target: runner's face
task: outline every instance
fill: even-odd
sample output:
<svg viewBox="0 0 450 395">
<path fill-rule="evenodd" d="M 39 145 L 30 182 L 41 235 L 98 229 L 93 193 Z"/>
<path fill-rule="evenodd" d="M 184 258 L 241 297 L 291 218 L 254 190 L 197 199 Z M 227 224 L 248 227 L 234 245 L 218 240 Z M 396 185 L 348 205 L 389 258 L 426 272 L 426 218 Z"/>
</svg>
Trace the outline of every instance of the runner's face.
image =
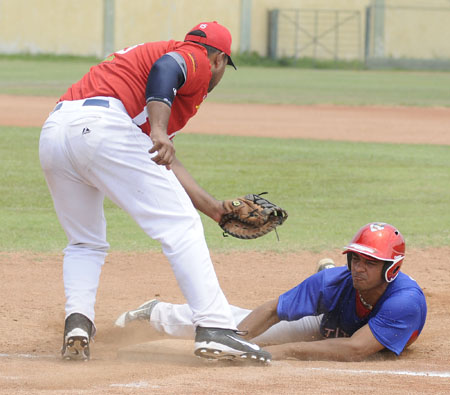
<svg viewBox="0 0 450 395">
<path fill-rule="evenodd" d="M 382 277 L 382 273 L 384 262 L 373 258 L 362 256 L 352 252 L 351 269 L 353 284 L 354 288 L 360 291 L 370 291 L 382 287 L 384 288 L 386 284 Z"/>
</svg>

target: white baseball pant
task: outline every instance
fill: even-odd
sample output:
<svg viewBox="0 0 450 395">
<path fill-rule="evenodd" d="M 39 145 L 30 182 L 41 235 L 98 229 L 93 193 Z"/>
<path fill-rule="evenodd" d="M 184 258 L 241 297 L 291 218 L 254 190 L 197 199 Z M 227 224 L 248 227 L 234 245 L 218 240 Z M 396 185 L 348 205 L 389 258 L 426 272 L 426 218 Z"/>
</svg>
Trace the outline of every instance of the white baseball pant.
<svg viewBox="0 0 450 395">
<path fill-rule="evenodd" d="M 66 317 L 75 312 L 83 314 L 93 322 L 95 318 L 94 308 L 101 270 L 109 245 L 106 240 L 106 224 L 103 208 L 105 195 L 129 214 L 150 237 L 160 242 L 163 251 L 170 263 L 179 286 L 191 309 L 193 324 L 201 326 L 236 329 L 236 325 L 229 305 L 219 285 L 205 240 L 200 217 L 186 192 L 172 171 L 154 163 L 148 151 L 152 146 L 151 139 L 136 126 L 126 112 L 122 103 L 117 99 L 100 97 L 98 104 L 107 101 L 109 108 L 85 103 L 95 103 L 91 99 L 63 102 L 50 115 L 42 128 L 39 151 L 41 164 L 53 200 L 56 213 L 68 239 L 68 244 L 64 251 L 63 274 L 66 299 Z M 148 273 L 150 285 L 152 275 Z M 130 285 L 124 281 L 124 288 Z M 134 269 L 130 261 L 130 270 Z"/>
<path fill-rule="evenodd" d="M 320 325 L 323 315 L 316 316 L 307 316 L 295 321 L 282 321 L 272 326 L 267 331 L 251 340 L 261 345 L 317 340 L 322 339 L 320 332 Z M 192 323 L 192 312 L 187 304 L 174 304 L 163 302 L 159 302 L 153 308 L 150 319 L 150 323 L 154 329 L 162 333 L 179 338 L 192 339 L 195 335 L 195 329 Z M 231 309 L 236 323 L 240 323 L 251 311 L 243 308 L 231 305 Z"/>
</svg>

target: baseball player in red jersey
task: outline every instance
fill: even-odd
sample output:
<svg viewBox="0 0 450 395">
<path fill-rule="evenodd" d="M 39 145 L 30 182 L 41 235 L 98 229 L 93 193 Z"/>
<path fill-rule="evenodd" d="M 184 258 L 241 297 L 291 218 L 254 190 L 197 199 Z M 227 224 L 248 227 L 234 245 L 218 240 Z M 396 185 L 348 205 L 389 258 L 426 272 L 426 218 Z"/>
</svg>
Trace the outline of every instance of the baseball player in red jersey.
<svg viewBox="0 0 450 395">
<path fill-rule="evenodd" d="M 270 354 L 240 337 L 229 305 L 219 285 L 205 240 L 198 209 L 216 221 L 223 215 L 223 204 L 200 187 L 176 157 L 172 138 L 197 111 L 201 103 L 220 81 L 228 64 L 234 67 L 231 57 L 231 35 L 225 27 L 213 21 L 196 25 L 186 36 L 184 42 L 174 41 L 144 43 L 117 52 L 95 66 L 63 95 L 42 128 L 39 151 L 41 163 L 58 218 L 68 238 L 68 244 L 64 251 L 63 274 L 66 299 L 66 314 L 62 354 L 67 359 L 90 359 L 89 344 L 95 333 L 94 308 L 101 270 L 109 246 L 106 239 L 106 225 L 102 203 L 106 196 L 128 213 L 151 238 L 159 241 L 192 312 L 192 321 L 196 329 L 195 355 L 209 358 L 236 358 L 266 363 L 270 361 Z"/>
</svg>

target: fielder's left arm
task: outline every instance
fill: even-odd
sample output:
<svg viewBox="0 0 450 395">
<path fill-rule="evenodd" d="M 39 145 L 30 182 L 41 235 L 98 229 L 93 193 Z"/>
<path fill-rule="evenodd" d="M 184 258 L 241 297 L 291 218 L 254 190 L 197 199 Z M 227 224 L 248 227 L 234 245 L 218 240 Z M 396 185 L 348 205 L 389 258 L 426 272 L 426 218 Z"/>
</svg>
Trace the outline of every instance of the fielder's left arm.
<svg viewBox="0 0 450 395">
<path fill-rule="evenodd" d="M 202 188 L 195 180 L 179 160 L 175 157 L 172 163 L 172 169 L 178 179 L 188 194 L 195 208 L 197 209 L 217 222 L 219 222 L 224 212 L 222 201 L 217 200 Z"/>
</svg>

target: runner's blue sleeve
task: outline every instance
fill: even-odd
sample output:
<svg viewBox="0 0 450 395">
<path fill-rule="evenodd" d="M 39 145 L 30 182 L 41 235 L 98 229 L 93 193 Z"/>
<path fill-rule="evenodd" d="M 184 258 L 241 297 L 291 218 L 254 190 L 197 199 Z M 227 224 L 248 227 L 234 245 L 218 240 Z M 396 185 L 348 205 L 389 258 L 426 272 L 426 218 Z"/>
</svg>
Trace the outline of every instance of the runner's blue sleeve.
<svg viewBox="0 0 450 395">
<path fill-rule="evenodd" d="M 153 65 L 149 73 L 146 89 L 146 103 L 153 101 L 160 101 L 171 107 L 174 99 L 178 90 L 182 87 L 186 80 L 187 67 L 184 58 L 179 53 L 173 52 L 169 52 L 157 60 Z"/>
<path fill-rule="evenodd" d="M 295 287 L 281 295 L 278 300 L 277 313 L 280 320 L 293 321 L 297 320 L 305 316 L 316 315 L 329 312 L 334 309 L 339 302 L 341 293 L 348 288 L 348 284 L 351 280 L 349 272 L 346 267 L 336 267 L 338 268 L 326 269 L 309 277 Z"/>
<path fill-rule="evenodd" d="M 368 323 L 371 330 L 376 339 L 384 346 L 398 355 L 401 353 L 407 344 L 414 341 L 417 336 L 421 333 L 426 320 L 427 308 L 425 298 L 422 292 L 419 288 L 411 288 L 396 293 L 385 300 L 379 311 Z M 398 277 L 395 281 L 400 281 Z"/>
</svg>

